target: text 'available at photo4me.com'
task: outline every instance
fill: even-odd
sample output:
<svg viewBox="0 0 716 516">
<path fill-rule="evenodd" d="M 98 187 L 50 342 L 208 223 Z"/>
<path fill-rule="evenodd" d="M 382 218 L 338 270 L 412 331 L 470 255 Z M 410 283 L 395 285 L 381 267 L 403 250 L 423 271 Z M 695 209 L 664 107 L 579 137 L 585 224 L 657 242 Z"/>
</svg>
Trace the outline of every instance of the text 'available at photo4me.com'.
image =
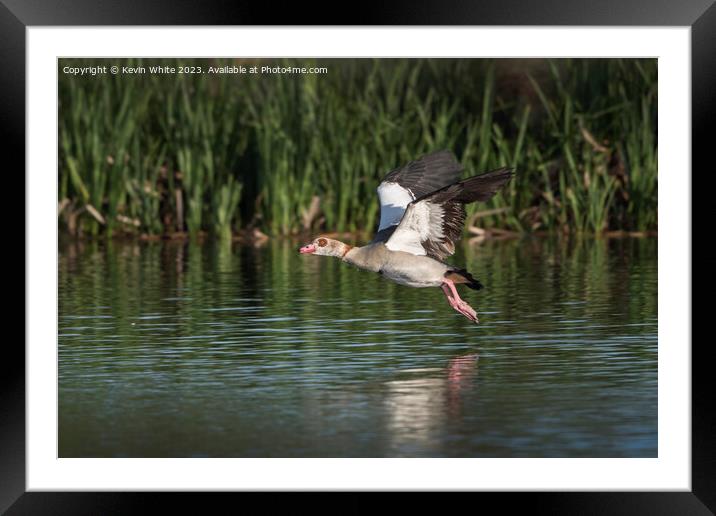
<svg viewBox="0 0 716 516">
<path fill-rule="evenodd" d="M 300 67 L 256 65 L 249 66 L 243 65 L 217 66 L 197 66 L 193 65 L 185 66 L 163 66 L 159 65 L 149 66 L 103 65 L 99 66 L 86 66 L 80 67 L 66 66 L 62 68 L 62 73 L 71 75 L 86 76 L 93 76 L 110 74 L 135 75 L 153 74 L 162 75 L 201 74 L 245 74 L 249 75 L 280 74 L 296 75 L 313 74 L 328 74 L 328 68 L 324 66 L 320 67 Z"/>
</svg>

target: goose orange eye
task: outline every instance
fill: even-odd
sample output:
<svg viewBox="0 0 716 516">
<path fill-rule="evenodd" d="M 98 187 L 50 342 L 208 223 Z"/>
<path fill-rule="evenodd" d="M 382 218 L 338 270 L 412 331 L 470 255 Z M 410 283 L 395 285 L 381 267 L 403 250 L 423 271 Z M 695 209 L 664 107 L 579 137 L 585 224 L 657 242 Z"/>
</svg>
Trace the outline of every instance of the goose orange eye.
<svg viewBox="0 0 716 516">
<path fill-rule="evenodd" d="M 319 247 L 323 247 L 327 245 L 327 240 L 323 238 L 319 238 L 321 239 L 318 239 L 317 243 Z"/>
</svg>

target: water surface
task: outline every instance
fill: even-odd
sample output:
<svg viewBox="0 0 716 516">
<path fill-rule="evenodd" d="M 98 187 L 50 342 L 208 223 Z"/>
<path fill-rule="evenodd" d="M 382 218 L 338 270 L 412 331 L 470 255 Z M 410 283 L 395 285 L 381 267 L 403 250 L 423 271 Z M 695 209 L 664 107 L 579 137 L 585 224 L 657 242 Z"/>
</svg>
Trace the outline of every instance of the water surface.
<svg viewBox="0 0 716 516">
<path fill-rule="evenodd" d="M 296 243 L 273 241 L 262 247 L 174 242 L 120 243 L 61 243 L 59 270 L 59 455 L 65 457 L 657 457 L 657 239 L 621 239 L 562 242 L 542 239 L 485 242 L 479 246 L 462 245 L 450 262 L 464 265 L 487 286 L 480 293 L 466 289 L 462 294 L 477 310 L 482 324 L 476 325 L 450 309 L 440 289 L 414 289 L 393 284 L 378 276 L 348 267 L 331 258 L 298 255 Z"/>
</svg>

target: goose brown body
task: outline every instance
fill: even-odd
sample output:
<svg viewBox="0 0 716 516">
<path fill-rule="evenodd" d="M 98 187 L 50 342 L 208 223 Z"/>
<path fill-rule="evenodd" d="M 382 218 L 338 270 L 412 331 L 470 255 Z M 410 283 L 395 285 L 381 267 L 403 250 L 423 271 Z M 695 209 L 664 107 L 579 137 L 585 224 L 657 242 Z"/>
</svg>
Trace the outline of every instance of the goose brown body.
<svg viewBox="0 0 716 516">
<path fill-rule="evenodd" d="M 386 278 L 400 284 L 412 287 L 439 287 L 444 280 L 445 274 L 453 268 L 448 265 L 428 256 L 417 256 L 407 252 L 389 250 L 383 242 L 376 242 L 363 247 L 351 249 L 342 260 L 361 269 L 379 273 Z"/>
</svg>

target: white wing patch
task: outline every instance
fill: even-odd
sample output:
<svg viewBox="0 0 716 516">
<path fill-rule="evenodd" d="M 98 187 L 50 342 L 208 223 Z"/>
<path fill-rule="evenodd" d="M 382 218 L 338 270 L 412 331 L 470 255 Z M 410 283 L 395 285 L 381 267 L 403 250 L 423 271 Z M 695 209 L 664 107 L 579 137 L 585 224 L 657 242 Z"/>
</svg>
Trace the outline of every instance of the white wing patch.
<svg viewBox="0 0 716 516">
<path fill-rule="evenodd" d="M 444 232 L 442 228 L 444 210 L 440 205 L 431 203 L 427 201 L 422 201 L 409 207 L 398 227 L 385 244 L 389 250 L 407 252 L 418 256 L 427 254 L 422 242 L 429 240 L 438 241 L 444 237 Z"/>
<path fill-rule="evenodd" d="M 407 205 L 415 199 L 411 192 L 397 183 L 389 182 L 383 182 L 378 186 L 377 191 L 381 205 L 379 231 L 391 226 L 399 224 L 405 212 Z"/>
</svg>

